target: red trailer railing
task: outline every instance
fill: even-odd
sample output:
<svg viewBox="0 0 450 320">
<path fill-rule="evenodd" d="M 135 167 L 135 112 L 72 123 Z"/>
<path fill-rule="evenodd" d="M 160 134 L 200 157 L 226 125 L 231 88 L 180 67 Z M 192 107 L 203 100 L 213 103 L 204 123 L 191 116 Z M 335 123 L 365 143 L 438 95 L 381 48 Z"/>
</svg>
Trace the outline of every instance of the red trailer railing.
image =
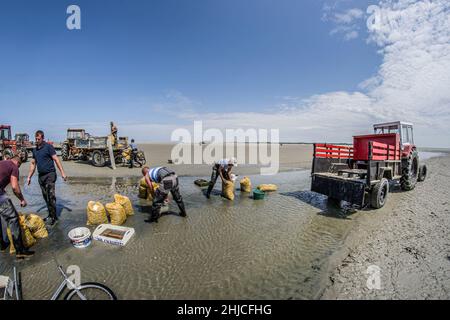
<svg viewBox="0 0 450 320">
<path fill-rule="evenodd" d="M 386 161 L 389 160 L 400 160 L 400 152 L 399 148 L 395 145 L 390 145 L 374 141 L 369 141 L 370 147 L 370 160 Z"/>
<path fill-rule="evenodd" d="M 348 146 L 328 144 L 314 144 L 314 157 L 317 158 L 321 158 L 344 159 L 351 159 L 353 156 L 353 148 L 352 146 Z"/>
</svg>

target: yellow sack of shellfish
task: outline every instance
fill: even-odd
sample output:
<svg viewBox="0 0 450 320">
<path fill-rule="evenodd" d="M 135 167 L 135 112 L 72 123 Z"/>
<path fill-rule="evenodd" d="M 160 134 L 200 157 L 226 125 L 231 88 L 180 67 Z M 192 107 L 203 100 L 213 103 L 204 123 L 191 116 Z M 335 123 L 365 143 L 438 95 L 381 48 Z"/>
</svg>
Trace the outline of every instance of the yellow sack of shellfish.
<svg viewBox="0 0 450 320">
<path fill-rule="evenodd" d="M 241 192 L 251 192 L 251 180 L 247 177 L 243 177 L 245 178 L 241 179 L 240 184 Z"/>
<path fill-rule="evenodd" d="M 151 193 L 150 188 L 147 184 L 145 179 L 144 177 L 140 180 L 139 187 L 139 198 L 144 199 L 146 199 L 150 201 L 153 201 L 153 197 Z M 152 182 L 152 184 L 155 191 L 158 187 L 159 189 L 159 184 L 155 182 Z"/>
<path fill-rule="evenodd" d="M 277 186 L 274 184 L 262 184 L 257 187 L 260 191 L 266 192 L 277 191 Z"/>
<path fill-rule="evenodd" d="M 123 206 L 117 203 L 113 202 L 114 203 L 109 203 L 105 205 L 105 207 L 110 217 L 111 224 L 120 226 L 121 225 L 126 221 L 127 217 L 125 210 Z"/>
<path fill-rule="evenodd" d="M 235 195 L 234 194 L 234 182 L 229 180 L 223 180 L 222 185 L 222 196 L 227 199 L 230 200 L 234 200 Z"/>
<path fill-rule="evenodd" d="M 124 209 L 127 216 L 135 215 L 134 214 L 134 210 L 131 202 L 129 198 L 125 196 L 119 194 L 115 194 L 114 196 L 115 202 L 123 206 Z"/>
<path fill-rule="evenodd" d="M 133 151 L 129 148 L 125 149 L 122 152 L 122 157 L 129 161 L 131 158 L 131 151 Z"/>
<path fill-rule="evenodd" d="M 39 239 L 47 238 L 48 236 L 48 232 L 44 221 L 39 215 L 35 214 L 32 213 L 25 216 L 25 222 L 27 226 L 31 232 L 34 238 Z"/>
<path fill-rule="evenodd" d="M 29 248 L 33 246 L 36 242 L 36 240 L 33 236 L 30 230 L 27 226 L 25 222 L 25 217 L 23 214 L 19 214 L 19 223 L 21 231 L 22 238 L 23 244 L 25 248 Z M 12 234 L 9 228 L 7 228 L 7 234 L 10 244 L 10 254 L 15 254 L 16 250 L 13 243 Z"/>
<path fill-rule="evenodd" d="M 93 201 L 89 201 L 87 207 L 87 225 L 98 225 L 108 223 L 108 220 L 105 208 L 102 203 Z"/>
</svg>

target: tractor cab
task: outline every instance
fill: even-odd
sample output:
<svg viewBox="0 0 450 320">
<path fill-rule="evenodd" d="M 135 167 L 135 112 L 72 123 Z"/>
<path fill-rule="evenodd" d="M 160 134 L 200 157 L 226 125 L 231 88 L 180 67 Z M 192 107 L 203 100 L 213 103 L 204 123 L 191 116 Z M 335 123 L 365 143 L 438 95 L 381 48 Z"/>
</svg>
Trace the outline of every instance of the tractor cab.
<svg viewBox="0 0 450 320">
<path fill-rule="evenodd" d="M 10 126 L 0 125 L 0 140 L 11 140 L 11 128 Z"/>
<path fill-rule="evenodd" d="M 29 136 L 27 133 L 18 133 L 16 134 L 15 135 L 15 140 L 17 144 L 21 145 L 25 145 L 30 143 Z"/>
<path fill-rule="evenodd" d="M 377 134 L 393 134 L 391 133 L 399 134 L 400 140 L 400 145 L 403 150 L 407 146 L 414 146 L 413 129 L 413 124 L 405 122 L 398 121 L 396 122 L 382 123 L 374 125 L 374 133 Z"/>
<path fill-rule="evenodd" d="M 67 140 L 84 139 L 85 139 L 87 134 L 86 133 L 84 129 L 68 129 L 67 132 Z"/>
</svg>

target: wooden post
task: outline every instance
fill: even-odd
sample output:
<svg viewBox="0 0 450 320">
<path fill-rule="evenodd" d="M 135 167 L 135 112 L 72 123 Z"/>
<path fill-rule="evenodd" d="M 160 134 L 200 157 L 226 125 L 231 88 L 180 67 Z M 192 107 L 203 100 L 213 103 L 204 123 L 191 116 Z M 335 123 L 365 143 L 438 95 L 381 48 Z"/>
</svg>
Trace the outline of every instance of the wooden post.
<svg viewBox="0 0 450 320">
<path fill-rule="evenodd" d="M 113 170 L 116 170 L 116 166 L 115 161 L 113 149 L 111 138 L 111 136 L 108 136 L 107 143 L 111 164 Z"/>
</svg>

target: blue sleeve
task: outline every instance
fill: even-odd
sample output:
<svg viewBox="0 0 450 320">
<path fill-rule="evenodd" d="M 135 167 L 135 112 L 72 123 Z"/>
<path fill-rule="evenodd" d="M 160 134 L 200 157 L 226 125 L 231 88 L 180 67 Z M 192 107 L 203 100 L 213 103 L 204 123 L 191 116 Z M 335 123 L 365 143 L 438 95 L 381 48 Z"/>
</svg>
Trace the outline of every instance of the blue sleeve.
<svg viewBox="0 0 450 320">
<path fill-rule="evenodd" d="M 56 153 L 56 152 L 53 146 L 49 144 L 48 145 L 48 152 L 51 157 L 57 154 Z"/>
<path fill-rule="evenodd" d="M 34 147 L 32 150 L 32 158 L 35 159 L 36 159 L 35 151 L 36 151 Z"/>
</svg>

